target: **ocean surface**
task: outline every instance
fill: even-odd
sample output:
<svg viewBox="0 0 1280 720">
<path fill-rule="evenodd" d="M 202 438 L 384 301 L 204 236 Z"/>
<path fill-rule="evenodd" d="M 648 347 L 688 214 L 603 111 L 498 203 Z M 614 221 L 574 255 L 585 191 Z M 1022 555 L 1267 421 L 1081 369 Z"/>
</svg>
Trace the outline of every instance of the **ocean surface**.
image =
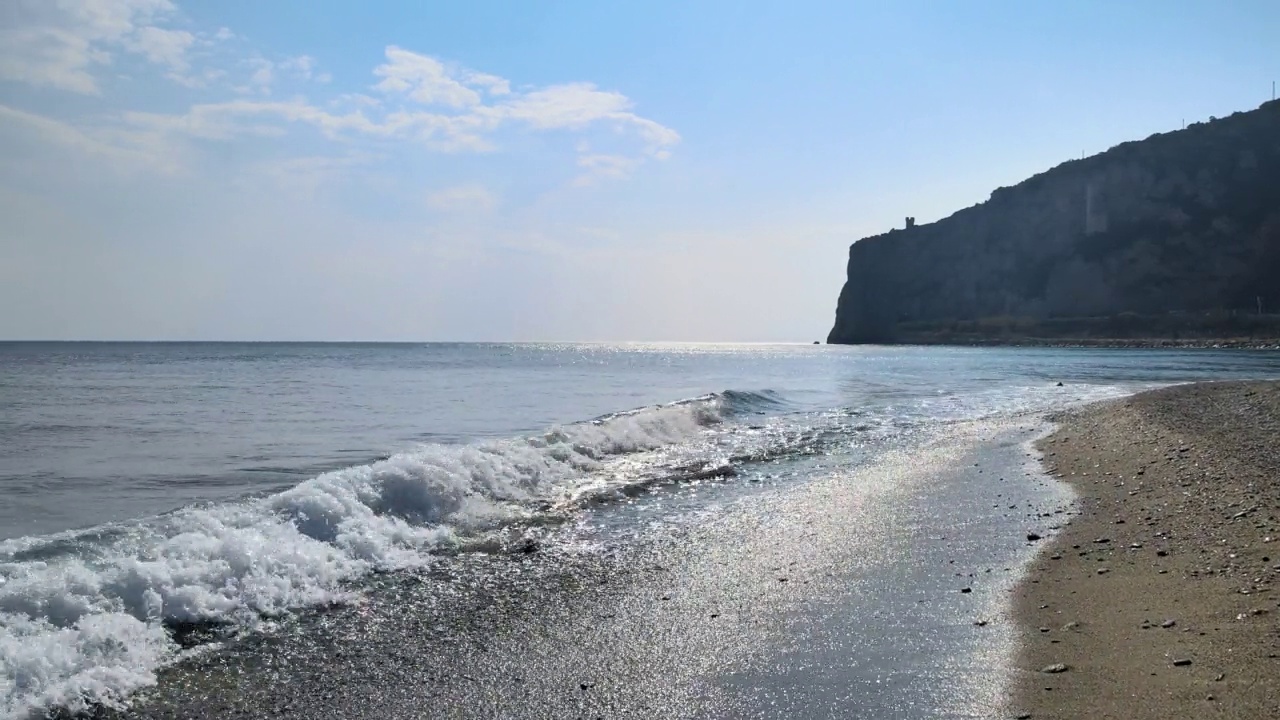
<svg viewBox="0 0 1280 720">
<path fill-rule="evenodd" d="M 522 527 L 582 534 L 584 516 L 617 543 L 652 526 L 655 514 L 689 516 L 726 502 L 751 504 L 754 493 L 770 493 L 768 503 L 875 463 L 964 423 L 1026 420 L 1033 424 L 1055 409 L 1188 380 L 1280 377 L 1280 354 L 1272 351 L 845 347 L 796 345 L 487 344 L 0 343 L 0 718 L 24 717 L 33 707 L 115 705 L 189 651 L 174 631 L 207 624 L 251 634 L 263 622 L 358 598 L 373 574 L 424 567 L 461 553 L 492 553 Z M 931 491 L 913 484 L 918 513 L 944 515 L 958 502 L 953 489 Z M 883 586 L 903 570 L 885 562 L 872 570 Z M 667 493 L 678 502 L 641 502 Z"/>
</svg>

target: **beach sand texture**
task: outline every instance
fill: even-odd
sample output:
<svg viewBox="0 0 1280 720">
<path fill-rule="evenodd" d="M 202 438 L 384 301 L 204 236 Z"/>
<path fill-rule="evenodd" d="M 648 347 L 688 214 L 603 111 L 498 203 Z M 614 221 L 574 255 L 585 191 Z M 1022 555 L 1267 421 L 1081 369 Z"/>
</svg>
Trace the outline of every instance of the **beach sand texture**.
<svg viewBox="0 0 1280 720">
<path fill-rule="evenodd" d="M 1013 717 L 1039 718 L 1280 718 L 1280 597 L 1273 590 L 1280 563 L 1280 384 L 1231 382 L 1175 386 L 1063 415 L 1059 430 L 1040 443 L 1047 470 L 1070 484 L 1079 493 L 1078 515 L 1049 541 L 1016 591 L 1015 612 L 1023 638 Z M 1027 531 L 1047 534 L 1055 518 L 1040 518 L 1047 526 Z"/>
</svg>

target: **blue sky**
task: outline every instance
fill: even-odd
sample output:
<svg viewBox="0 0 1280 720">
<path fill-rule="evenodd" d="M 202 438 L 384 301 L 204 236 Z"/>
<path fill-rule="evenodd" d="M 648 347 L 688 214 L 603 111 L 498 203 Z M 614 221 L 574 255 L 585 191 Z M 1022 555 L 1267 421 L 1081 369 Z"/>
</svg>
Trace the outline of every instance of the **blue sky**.
<svg viewBox="0 0 1280 720">
<path fill-rule="evenodd" d="M 905 215 L 934 221 L 1066 159 L 1260 104 L 1280 71 L 1280 5 L 1264 2 L 818 2 L 468 3 L 126 0 L 17 0 L 0 7 L 0 299 L 0 338 L 173 339 L 556 340 L 805 341 L 824 337 L 832 319 L 849 242 L 900 224 Z"/>
</svg>

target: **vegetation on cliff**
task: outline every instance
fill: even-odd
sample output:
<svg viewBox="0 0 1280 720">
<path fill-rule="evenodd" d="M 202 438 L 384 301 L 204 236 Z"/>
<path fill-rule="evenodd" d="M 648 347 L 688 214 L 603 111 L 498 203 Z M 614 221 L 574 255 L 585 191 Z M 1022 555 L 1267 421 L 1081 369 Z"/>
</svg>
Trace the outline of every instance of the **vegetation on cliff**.
<svg viewBox="0 0 1280 720">
<path fill-rule="evenodd" d="M 954 334 L 993 339 L 1001 337 L 1226 338 L 1280 336 L 1280 214 L 1280 102 L 1272 100 L 1257 109 L 1120 145 L 1093 157 L 1069 161 L 1014 186 L 997 189 L 987 201 L 938 221 L 859 240 L 850 247 L 847 281 L 841 293 L 829 343 L 934 341 Z"/>
</svg>

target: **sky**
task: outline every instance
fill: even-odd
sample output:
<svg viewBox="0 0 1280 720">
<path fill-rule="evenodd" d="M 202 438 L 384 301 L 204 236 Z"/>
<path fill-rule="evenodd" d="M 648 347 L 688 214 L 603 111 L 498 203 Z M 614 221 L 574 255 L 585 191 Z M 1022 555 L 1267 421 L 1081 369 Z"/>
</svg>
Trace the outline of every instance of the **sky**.
<svg viewBox="0 0 1280 720">
<path fill-rule="evenodd" d="M 1064 160 L 1263 103 L 1280 75 L 1280 4 L 1270 0 L 1029 3 L 1020 0 L 827 2 L 594 2 L 345 2 L 314 0 L 0 0 L 0 339 L 508 341 L 811 341 L 827 336 L 851 241 L 901 225 L 905 216 L 933 222 Z"/>
</svg>

